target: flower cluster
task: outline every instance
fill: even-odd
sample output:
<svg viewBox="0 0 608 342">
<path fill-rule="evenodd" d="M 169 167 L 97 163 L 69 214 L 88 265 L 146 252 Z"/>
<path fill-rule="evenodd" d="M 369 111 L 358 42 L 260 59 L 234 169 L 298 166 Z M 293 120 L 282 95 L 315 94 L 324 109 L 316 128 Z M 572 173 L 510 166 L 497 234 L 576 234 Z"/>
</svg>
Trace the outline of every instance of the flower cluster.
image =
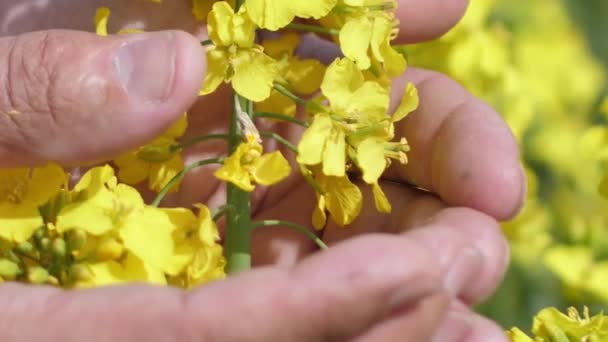
<svg viewBox="0 0 608 342">
<path fill-rule="evenodd" d="M 120 154 L 94 167 L 83 166 L 72 175 L 54 163 L 43 167 L 0 170 L 0 279 L 75 288 L 138 281 L 188 288 L 223 277 L 227 271 L 248 268 L 248 258 L 233 261 L 234 236 L 251 234 L 253 227 L 281 222 L 284 226 L 302 228 L 288 221 L 251 222 L 249 193 L 261 186 L 272 186 L 290 176 L 294 168 L 316 191 L 317 207 L 310 215 L 313 226 L 321 230 L 329 219 L 344 227 L 357 218 L 364 202 L 360 186 L 370 186 L 379 212 L 390 212 L 391 207 L 378 182 L 392 162 L 406 163 L 409 146 L 405 137 L 396 136 L 395 124 L 417 108 L 418 100 L 416 88 L 410 83 L 404 90 L 400 104 L 390 113 L 391 78 L 402 74 L 406 67 L 405 57 L 390 44 L 398 33 L 398 22 L 395 16 L 396 1 L 306 0 L 284 1 L 278 0 L 216 1 L 192 0 L 192 15 L 207 27 L 208 39 L 203 41 L 208 68 L 198 96 L 209 95 L 226 83 L 234 90 L 232 115 L 226 118 L 231 129 L 224 134 L 199 135 L 188 124 L 190 114 L 185 113 L 164 132 L 146 144 Z M 184 177 L 190 170 L 210 164 L 220 164 L 213 172 L 216 180 L 228 183 L 226 203 L 213 211 L 199 203 L 190 203 L 189 208 L 160 207 L 166 194 L 179 191 Z M 298 55 L 301 33 L 315 32 L 338 43 L 344 56 L 327 64 Z M 229 154 L 184 165 L 183 151 L 190 146 L 212 139 L 222 140 L 228 144 Z M 110 33 L 111 9 L 101 6 L 94 15 L 95 32 L 102 37 L 111 34 L 139 34 L 142 30 L 126 29 Z M 274 132 L 259 132 L 260 122 L 267 124 L 282 122 L 301 126 L 303 133 L 299 141 L 291 141 Z M 272 138 L 294 152 L 291 164 L 281 151 L 270 149 L 264 138 Z M 216 221 L 225 218 L 226 248 L 222 247 Z M 275 32 L 261 38 L 259 29 Z M 153 202 L 146 201 L 150 194 L 157 194 Z M 239 246 L 239 255 L 251 247 Z"/>
<path fill-rule="evenodd" d="M 515 328 L 511 329 L 508 334 L 512 342 L 563 342 L 586 341 L 605 341 L 608 337 L 608 321 L 605 316 L 601 313 L 590 318 L 589 309 L 585 307 L 583 318 L 575 308 L 570 307 L 566 315 L 553 308 L 547 308 L 538 313 L 534 320 L 532 331 L 534 335 L 534 340 L 519 329 Z"/>
<path fill-rule="evenodd" d="M 0 230 L 0 276 L 2 280 L 20 280 L 40 284 L 52 284 L 68 288 L 98 286 L 126 282 L 147 282 L 159 284 L 173 284 L 187 288 L 224 277 L 224 260 L 221 247 L 218 243 L 219 235 L 208 208 L 199 204 L 197 216 L 190 210 L 182 208 L 159 208 L 145 204 L 137 190 L 125 184 L 119 184 L 111 166 L 95 167 L 86 172 L 72 189 L 67 186 L 68 175 L 58 165 L 50 164 L 41 168 L 1 170 L 3 226 Z"/>
</svg>

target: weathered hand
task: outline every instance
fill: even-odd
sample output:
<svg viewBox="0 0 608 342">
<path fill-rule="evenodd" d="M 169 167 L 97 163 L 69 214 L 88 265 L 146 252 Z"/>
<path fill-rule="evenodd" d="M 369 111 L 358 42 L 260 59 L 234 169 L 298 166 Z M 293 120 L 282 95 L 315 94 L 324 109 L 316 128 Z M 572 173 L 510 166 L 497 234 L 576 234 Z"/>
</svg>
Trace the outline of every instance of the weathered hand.
<svg viewBox="0 0 608 342">
<path fill-rule="evenodd" d="M 495 289 L 504 271 L 508 250 L 495 220 L 511 218 L 521 205 L 525 184 L 516 144 L 506 125 L 495 112 L 443 75 L 412 68 L 395 83 L 395 95 L 408 80 L 418 85 L 422 106 L 399 124 L 398 133 L 406 136 L 412 148 L 409 165 L 392 168 L 382 185 L 393 205 L 392 215 L 379 215 L 368 200 L 359 219 L 349 229 L 329 225 L 321 235 L 333 246 L 329 252 L 317 253 L 313 244 L 304 237 L 281 228 L 266 228 L 255 233 L 254 263 L 268 266 L 186 294 L 177 290 L 138 286 L 71 292 L 9 284 L 0 287 L 0 335 L 3 341 L 57 340 L 126 341 L 152 340 L 301 341 L 357 339 L 363 341 L 424 341 L 435 335 L 435 341 L 500 341 L 501 330 L 468 310 L 467 305 L 484 299 Z M 184 111 L 190 109 L 190 136 L 224 129 L 230 104 L 226 91 L 196 100 L 196 93 L 205 71 L 204 54 L 196 39 L 177 31 L 105 38 L 82 32 L 68 31 L 24 32 L 55 28 L 91 30 L 93 12 L 102 1 L 52 0 L 43 5 L 37 1 L 7 1 L 0 8 L 0 52 L 0 165 L 38 164 L 52 159 L 66 164 L 107 157 L 143 143 L 161 132 Z M 122 0 L 102 2 L 112 8 L 111 32 L 128 25 L 151 30 L 182 28 L 203 38 L 204 33 L 189 14 L 189 0 L 160 4 Z M 421 41 L 441 34 L 460 18 L 467 1 L 401 0 L 402 41 Z M 256 219 L 281 218 L 309 226 L 314 199 L 311 189 L 295 174 L 280 185 L 254 194 Z M 187 205 L 194 202 L 222 203 L 222 192 L 211 175 L 213 170 L 202 168 L 188 175 L 180 192 L 167 200 L 167 204 Z M 207 144 L 187 151 L 189 161 L 223 152 L 223 146 Z M 301 132 L 292 126 L 283 124 L 273 127 L 288 137 L 296 138 Z M 425 192 L 416 189 L 412 184 L 430 190 Z M 312 41 L 310 50 L 319 51 Z M 331 57 L 331 48 L 323 51 Z"/>
</svg>

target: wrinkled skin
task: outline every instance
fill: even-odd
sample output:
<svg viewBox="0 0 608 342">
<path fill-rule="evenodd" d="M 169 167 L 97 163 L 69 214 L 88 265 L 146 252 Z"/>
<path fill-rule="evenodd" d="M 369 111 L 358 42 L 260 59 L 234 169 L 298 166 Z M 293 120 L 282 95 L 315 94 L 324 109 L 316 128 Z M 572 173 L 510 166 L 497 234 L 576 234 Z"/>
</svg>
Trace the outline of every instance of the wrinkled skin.
<svg viewBox="0 0 608 342">
<path fill-rule="evenodd" d="M 254 235 L 256 270 L 186 293 L 173 289 L 136 285 L 75 292 L 13 284 L 0 285 L 0 341 L 326 341 L 503 341 L 501 328 L 472 312 L 468 306 L 486 298 L 495 290 L 505 270 L 509 251 L 496 221 L 512 218 L 521 207 L 526 189 L 517 144 L 500 116 L 449 78 L 433 72 L 411 68 L 395 82 L 394 93 L 399 94 L 408 80 L 416 84 L 420 93 L 421 107 L 397 125 L 398 134 L 407 136 L 412 149 L 408 166 L 395 165 L 381 183 L 393 205 L 392 215 L 377 214 L 365 186 L 366 200 L 362 214 L 352 226 L 345 229 L 329 224 L 320 235 L 333 248 L 318 254 L 313 243 L 300 235 L 277 227 L 261 230 Z M 204 52 L 196 39 L 204 39 L 204 29 L 190 17 L 188 0 L 165 0 L 163 5 L 134 0 L 2 0 L 0 6 L 0 166 L 10 166 L 58 161 L 66 165 L 102 159 L 151 140 L 187 109 L 191 115 L 188 137 L 225 129 L 230 105 L 227 88 L 205 98 L 195 97 L 205 72 Z M 403 26 L 399 42 L 417 42 L 439 36 L 459 20 L 466 6 L 466 0 L 400 0 L 399 14 Z M 280 185 L 253 194 L 255 219 L 278 218 L 309 225 L 315 195 L 296 173 Z M 186 205 L 204 201 L 215 207 L 223 202 L 223 188 L 211 176 L 213 168 L 202 168 L 188 175 L 180 192 L 167 199 L 165 205 Z M 95 8 L 103 4 L 111 8 L 110 33 L 129 26 L 149 30 L 183 30 L 199 37 L 179 32 L 100 38 L 90 33 Z M 113 58 L 126 46 L 136 46 L 138 63 L 145 66 L 143 76 L 136 73 L 118 76 Z M 332 60 L 336 49 L 327 42 L 308 38 L 302 53 Z M 187 151 L 187 161 L 224 152 L 220 143 L 201 145 Z M 301 130 L 283 124 L 269 127 L 296 141 Z M 152 48 L 138 43 L 146 38 L 159 40 Z M 410 185 L 430 190 L 423 193 Z"/>
</svg>

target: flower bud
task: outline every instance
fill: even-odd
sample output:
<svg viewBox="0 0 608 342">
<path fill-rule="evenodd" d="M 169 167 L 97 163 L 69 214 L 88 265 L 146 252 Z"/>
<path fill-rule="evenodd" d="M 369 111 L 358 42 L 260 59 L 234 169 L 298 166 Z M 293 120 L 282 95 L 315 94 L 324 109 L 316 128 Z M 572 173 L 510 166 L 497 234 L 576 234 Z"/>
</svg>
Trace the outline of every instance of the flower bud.
<svg viewBox="0 0 608 342">
<path fill-rule="evenodd" d="M 76 229 L 76 230 L 71 231 L 68 237 L 68 243 L 70 247 L 70 249 L 75 250 L 77 250 L 81 248 L 86 244 L 87 240 L 87 233 L 80 229 Z"/>
<path fill-rule="evenodd" d="M 88 267 L 86 265 L 80 264 L 74 264 L 70 269 L 70 276 L 73 281 L 78 282 L 85 282 L 91 279 L 92 278 L 92 274 Z"/>
<path fill-rule="evenodd" d="M 164 162 L 170 160 L 174 156 L 175 152 L 170 145 L 148 145 L 141 148 L 137 153 L 137 157 L 142 160 L 149 162 L 158 163 Z"/>
<path fill-rule="evenodd" d="M 49 272 L 45 269 L 41 267 L 37 266 L 34 266 L 29 268 L 27 278 L 30 283 L 35 284 L 44 284 L 48 282 L 49 278 Z"/>
<path fill-rule="evenodd" d="M 0 277 L 1 277 L 5 279 L 12 280 L 22 273 L 20 266 L 16 263 L 7 259 L 0 259 Z"/>
<path fill-rule="evenodd" d="M 57 238 L 53 240 L 52 245 L 52 252 L 57 256 L 62 258 L 66 256 L 67 254 L 67 245 L 64 239 L 60 238 Z"/>
<path fill-rule="evenodd" d="M 34 249 L 34 247 L 31 242 L 25 241 L 21 243 L 14 249 L 18 252 L 23 254 L 27 254 L 31 253 Z"/>
<path fill-rule="evenodd" d="M 45 237 L 40 240 L 40 247 L 41 251 L 48 251 L 51 247 L 51 241 L 49 238 Z"/>
</svg>

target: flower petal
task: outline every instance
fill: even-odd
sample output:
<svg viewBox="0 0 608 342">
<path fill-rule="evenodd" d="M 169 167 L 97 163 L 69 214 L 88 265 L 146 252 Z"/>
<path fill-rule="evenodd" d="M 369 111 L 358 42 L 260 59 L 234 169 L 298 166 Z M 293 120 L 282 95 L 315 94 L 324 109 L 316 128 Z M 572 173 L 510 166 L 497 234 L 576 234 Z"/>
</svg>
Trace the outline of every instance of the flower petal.
<svg viewBox="0 0 608 342">
<path fill-rule="evenodd" d="M 199 91 L 199 95 L 206 95 L 214 92 L 225 79 L 230 66 L 229 57 L 225 50 L 219 48 L 215 48 L 207 51 L 207 73 L 203 82 L 201 90 Z"/>
<path fill-rule="evenodd" d="M 271 185 L 279 182 L 285 178 L 290 174 L 291 170 L 288 162 L 281 153 L 279 150 L 271 153 L 262 155 L 256 160 L 251 174 L 253 178 L 258 184 L 265 185 Z"/>
<path fill-rule="evenodd" d="M 315 116 L 312 123 L 303 134 L 298 146 L 298 154 L 297 159 L 299 163 L 306 165 L 315 165 L 321 163 L 326 143 L 332 130 L 332 121 L 328 116 L 320 114 Z"/>
<path fill-rule="evenodd" d="M 370 41 L 372 37 L 372 23 L 366 16 L 359 16 L 347 21 L 340 31 L 339 38 L 341 49 L 345 56 L 355 61 L 360 70 L 367 70 L 371 65 L 371 61 L 368 55 L 368 51 L 370 46 Z"/>
<path fill-rule="evenodd" d="M 257 102 L 261 101 L 269 97 L 272 89 L 274 80 L 278 74 L 278 70 L 277 63 L 270 57 L 260 52 L 243 50 L 238 52 L 233 61 L 234 73 L 232 80 L 233 87 L 238 94 L 250 100 Z"/>
<path fill-rule="evenodd" d="M 404 118 L 410 113 L 417 109 L 419 102 L 418 92 L 416 87 L 412 83 L 408 83 L 404 90 L 404 92 L 399 106 L 396 110 L 392 117 L 392 122 L 398 122 Z"/>
<path fill-rule="evenodd" d="M 357 165 L 362 171 L 364 181 L 369 184 L 375 184 L 385 170 L 387 165 L 382 142 L 372 138 L 368 138 L 360 143 L 357 147 Z"/>
</svg>

